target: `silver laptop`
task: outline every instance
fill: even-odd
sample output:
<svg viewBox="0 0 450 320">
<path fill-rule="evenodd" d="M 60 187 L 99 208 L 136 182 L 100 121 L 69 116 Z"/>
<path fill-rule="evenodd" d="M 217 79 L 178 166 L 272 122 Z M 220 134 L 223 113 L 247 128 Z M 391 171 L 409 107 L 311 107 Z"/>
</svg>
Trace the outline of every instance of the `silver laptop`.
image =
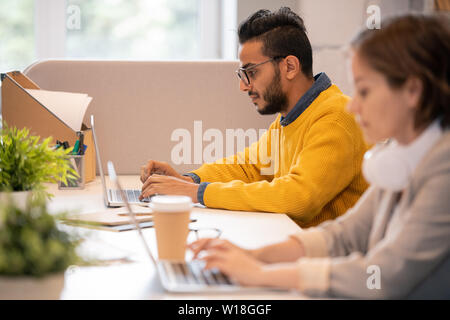
<svg viewBox="0 0 450 320">
<path fill-rule="evenodd" d="M 111 189 L 107 188 L 106 181 L 102 168 L 101 155 L 100 155 L 98 142 L 95 131 L 94 118 L 91 114 L 91 126 L 95 149 L 97 162 L 101 178 L 104 198 L 105 204 L 108 207 L 120 207 L 125 205 L 121 193 L 116 189 Z M 150 198 L 146 198 L 142 201 L 138 200 L 142 190 L 136 189 L 129 189 L 124 191 L 125 196 L 130 204 L 142 204 L 147 205 Z"/>
<path fill-rule="evenodd" d="M 156 260 L 153 255 L 142 233 L 141 227 L 137 222 L 134 214 L 129 203 L 125 199 L 125 204 L 131 219 L 137 230 L 146 252 L 156 269 L 162 284 L 165 289 L 170 292 L 218 292 L 255 291 L 267 291 L 273 289 L 265 287 L 245 287 L 238 285 L 218 270 L 207 270 L 203 269 L 204 265 L 203 261 L 180 262 L 176 262 L 164 260 Z M 107 165 L 110 179 L 115 182 L 118 190 L 123 194 L 124 192 L 121 187 L 112 162 L 108 161 Z"/>
</svg>

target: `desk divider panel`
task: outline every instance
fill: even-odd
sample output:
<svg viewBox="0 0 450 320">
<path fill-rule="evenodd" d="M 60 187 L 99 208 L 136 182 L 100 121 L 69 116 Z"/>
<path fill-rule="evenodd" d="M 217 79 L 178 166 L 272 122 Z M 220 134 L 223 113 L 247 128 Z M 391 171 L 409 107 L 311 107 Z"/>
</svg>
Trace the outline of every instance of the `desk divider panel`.
<svg viewBox="0 0 450 320">
<path fill-rule="evenodd" d="M 23 72 L 43 89 L 55 91 L 82 92 L 93 98 L 85 115 L 84 122 L 88 124 L 91 113 L 95 118 L 96 131 L 104 169 L 108 160 L 112 160 L 115 164 L 118 174 L 139 174 L 141 166 L 150 159 L 169 162 L 178 172 L 186 172 L 196 168 L 207 159 L 203 156 L 207 146 L 214 141 L 208 141 L 208 133 L 220 132 L 223 144 L 223 157 L 225 154 L 227 129 L 235 130 L 240 129 L 259 133 L 260 129 L 267 129 L 276 116 L 262 116 L 256 110 L 247 93 L 239 91 L 239 80 L 234 72 L 239 66 L 239 61 L 132 61 L 48 60 L 31 65 Z M 172 155 L 176 145 L 182 142 L 177 134 L 181 132 L 189 134 L 190 157 L 189 161 L 176 162 Z M 237 141 L 235 137 L 235 146 L 237 151 Z"/>
</svg>

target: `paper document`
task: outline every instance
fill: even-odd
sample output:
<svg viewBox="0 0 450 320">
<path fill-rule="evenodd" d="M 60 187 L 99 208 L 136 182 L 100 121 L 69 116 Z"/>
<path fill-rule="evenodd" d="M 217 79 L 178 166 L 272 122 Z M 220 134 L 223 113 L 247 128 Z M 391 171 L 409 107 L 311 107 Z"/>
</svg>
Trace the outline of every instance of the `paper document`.
<svg viewBox="0 0 450 320">
<path fill-rule="evenodd" d="M 56 91 L 39 90 L 31 89 L 26 89 L 26 91 L 56 116 L 60 119 L 74 131 L 80 131 L 82 126 L 83 119 L 87 108 L 92 99 L 87 94 Z"/>
</svg>

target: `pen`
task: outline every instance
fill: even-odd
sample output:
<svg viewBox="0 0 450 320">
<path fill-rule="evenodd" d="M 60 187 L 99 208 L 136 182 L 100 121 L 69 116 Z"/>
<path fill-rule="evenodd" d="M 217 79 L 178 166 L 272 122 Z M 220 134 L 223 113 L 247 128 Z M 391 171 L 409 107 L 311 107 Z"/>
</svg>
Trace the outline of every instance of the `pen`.
<svg viewBox="0 0 450 320">
<path fill-rule="evenodd" d="M 73 156 L 74 155 L 78 154 L 79 146 L 80 142 L 78 139 L 75 143 L 74 147 L 72 151 Z"/>
<path fill-rule="evenodd" d="M 78 137 L 79 135 L 79 140 L 78 153 L 79 155 L 83 155 L 84 153 L 84 133 L 80 131 L 81 132 L 77 132 Z"/>
<path fill-rule="evenodd" d="M 58 149 L 62 146 L 62 142 L 58 140 L 57 139 L 55 146 L 52 147 L 53 150 L 57 150 Z"/>
</svg>

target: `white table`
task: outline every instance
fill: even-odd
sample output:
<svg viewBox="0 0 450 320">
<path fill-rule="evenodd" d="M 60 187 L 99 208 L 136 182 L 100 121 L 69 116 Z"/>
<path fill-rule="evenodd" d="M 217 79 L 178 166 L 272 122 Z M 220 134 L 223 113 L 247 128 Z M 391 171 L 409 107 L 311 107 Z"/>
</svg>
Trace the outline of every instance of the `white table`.
<svg viewBox="0 0 450 320">
<path fill-rule="evenodd" d="M 86 239 L 80 249 L 83 254 L 94 258 L 103 260 L 105 265 L 85 267 L 72 267 L 67 270 L 65 280 L 65 286 L 61 298 L 66 299 L 301 299 L 305 297 L 295 292 L 280 292 L 270 291 L 259 293 L 207 294 L 176 294 L 165 292 L 159 281 L 154 267 L 145 253 L 136 231 L 113 232 L 80 228 L 72 228 Z M 197 219 L 194 226 L 213 227 L 220 228 L 223 232 L 221 237 L 247 248 L 253 248 L 283 240 L 290 234 L 301 230 L 290 218 L 283 214 L 277 214 L 220 210 L 205 208 L 193 208 L 192 217 Z M 49 209 L 53 212 L 64 210 L 77 213 L 88 213 L 109 210 L 123 210 L 121 209 L 106 209 L 103 202 L 101 184 L 98 177 L 95 182 L 87 183 L 84 190 L 58 190 L 57 185 L 48 185 L 48 191 L 56 196 L 49 202 Z M 137 176 L 121 176 L 120 180 L 124 188 L 140 188 L 141 184 Z M 143 230 L 144 235 L 153 253 L 157 256 L 154 231 L 152 227 Z M 149 210 L 135 206 L 135 210 Z M 194 235 L 190 235 L 189 241 L 193 240 Z"/>
</svg>

